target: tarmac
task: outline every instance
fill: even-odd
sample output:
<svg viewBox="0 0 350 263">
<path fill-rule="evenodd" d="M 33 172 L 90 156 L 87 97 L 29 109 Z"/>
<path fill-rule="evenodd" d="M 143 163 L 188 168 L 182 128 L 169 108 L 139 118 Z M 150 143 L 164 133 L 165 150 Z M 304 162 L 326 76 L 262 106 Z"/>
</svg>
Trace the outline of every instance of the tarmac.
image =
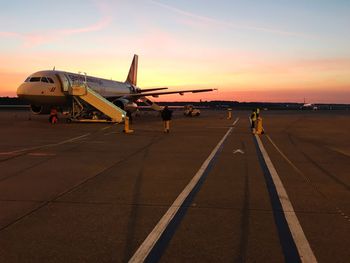
<svg viewBox="0 0 350 263">
<path fill-rule="evenodd" d="M 350 212 L 350 111 L 262 111 L 265 135 L 255 136 L 249 131 L 249 111 L 233 111 L 233 119 L 227 120 L 225 111 L 203 110 L 200 117 L 184 117 L 181 111 L 175 112 L 169 135 L 164 133 L 160 117 L 155 112 L 144 112 L 132 122 L 133 134 L 123 134 L 123 124 L 65 123 L 62 117 L 57 125 L 48 124 L 48 116 L 34 116 L 27 112 L 9 110 L 0 112 L 0 262 L 127 262 L 131 259 L 136 261 L 164 262 L 349 262 Z"/>
</svg>

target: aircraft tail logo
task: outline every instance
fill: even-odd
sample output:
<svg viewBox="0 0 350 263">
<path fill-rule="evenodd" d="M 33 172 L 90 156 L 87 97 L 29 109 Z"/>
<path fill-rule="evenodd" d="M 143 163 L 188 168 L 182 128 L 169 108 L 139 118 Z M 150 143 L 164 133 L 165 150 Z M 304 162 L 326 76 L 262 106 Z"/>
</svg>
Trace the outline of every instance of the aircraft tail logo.
<svg viewBox="0 0 350 263">
<path fill-rule="evenodd" d="M 138 62 L 138 55 L 135 54 L 133 58 L 133 60 L 129 70 L 128 76 L 126 80 L 126 81 L 134 86 L 138 85 L 137 84 L 137 80 Z"/>
</svg>

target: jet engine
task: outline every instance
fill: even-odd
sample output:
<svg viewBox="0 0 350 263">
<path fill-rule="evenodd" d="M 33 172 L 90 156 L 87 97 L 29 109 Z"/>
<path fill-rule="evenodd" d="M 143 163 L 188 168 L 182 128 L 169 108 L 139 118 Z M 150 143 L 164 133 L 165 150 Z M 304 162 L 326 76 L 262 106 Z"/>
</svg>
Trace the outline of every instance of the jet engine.
<svg viewBox="0 0 350 263">
<path fill-rule="evenodd" d="M 50 108 L 49 106 L 35 105 L 30 105 L 30 109 L 32 113 L 37 115 L 50 114 Z"/>
<path fill-rule="evenodd" d="M 114 100 L 113 103 L 114 104 L 118 107 L 125 111 L 128 110 L 132 112 L 136 111 L 138 106 L 137 105 L 137 104 L 126 99 L 116 99 L 118 100 Z"/>
</svg>

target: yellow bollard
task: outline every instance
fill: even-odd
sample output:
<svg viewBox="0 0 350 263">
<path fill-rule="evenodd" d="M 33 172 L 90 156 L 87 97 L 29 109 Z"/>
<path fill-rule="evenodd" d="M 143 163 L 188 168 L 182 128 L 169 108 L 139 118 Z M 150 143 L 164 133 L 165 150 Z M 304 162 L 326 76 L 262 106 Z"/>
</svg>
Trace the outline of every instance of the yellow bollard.
<svg viewBox="0 0 350 263">
<path fill-rule="evenodd" d="M 227 113 L 227 119 L 230 120 L 232 119 L 232 109 L 230 108 L 228 108 Z"/>
<path fill-rule="evenodd" d="M 256 123 L 256 134 L 264 134 L 263 122 L 261 117 L 258 117 Z"/>
<path fill-rule="evenodd" d="M 133 131 L 135 130 L 131 130 L 130 127 L 129 117 L 125 117 L 124 122 L 124 128 L 123 132 L 127 134 L 135 132 Z"/>
</svg>

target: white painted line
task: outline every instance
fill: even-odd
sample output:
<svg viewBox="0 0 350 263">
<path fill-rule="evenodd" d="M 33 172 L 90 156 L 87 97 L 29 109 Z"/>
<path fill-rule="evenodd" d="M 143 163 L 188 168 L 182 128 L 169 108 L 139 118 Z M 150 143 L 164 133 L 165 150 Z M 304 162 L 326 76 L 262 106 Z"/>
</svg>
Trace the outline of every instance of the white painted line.
<svg viewBox="0 0 350 263">
<path fill-rule="evenodd" d="M 279 199 L 281 203 L 284 214 L 293 238 L 295 243 L 302 262 L 318 262 L 308 242 L 293 208 L 286 191 L 274 166 L 263 145 L 259 137 L 260 136 L 255 135 L 257 142 L 266 164 L 269 171 L 273 180 Z"/>
<path fill-rule="evenodd" d="M 44 148 L 57 146 L 71 142 L 81 139 L 90 135 L 90 133 L 88 133 L 80 136 L 65 140 L 61 142 L 49 144 L 38 146 L 27 148 L 25 148 L 9 152 L 3 153 L 1 154 L 7 154 L 11 155 L 14 154 L 18 154 L 22 153 L 26 151 L 34 150 Z"/>
<path fill-rule="evenodd" d="M 209 156 L 204 162 L 200 168 L 192 179 L 169 208 L 162 218 L 160 220 L 135 253 L 129 261 L 130 262 L 144 262 L 147 257 L 156 243 L 159 239 L 186 199 L 203 175 L 209 164 L 225 140 L 232 131 L 233 127 L 235 126 L 239 119 L 238 117 L 220 141 L 213 150 Z"/>
<path fill-rule="evenodd" d="M 244 150 L 243 152 L 241 149 L 237 149 L 233 151 L 233 154 L 238 154 L 236 153 L 244 154 Z"/>
</svg>

